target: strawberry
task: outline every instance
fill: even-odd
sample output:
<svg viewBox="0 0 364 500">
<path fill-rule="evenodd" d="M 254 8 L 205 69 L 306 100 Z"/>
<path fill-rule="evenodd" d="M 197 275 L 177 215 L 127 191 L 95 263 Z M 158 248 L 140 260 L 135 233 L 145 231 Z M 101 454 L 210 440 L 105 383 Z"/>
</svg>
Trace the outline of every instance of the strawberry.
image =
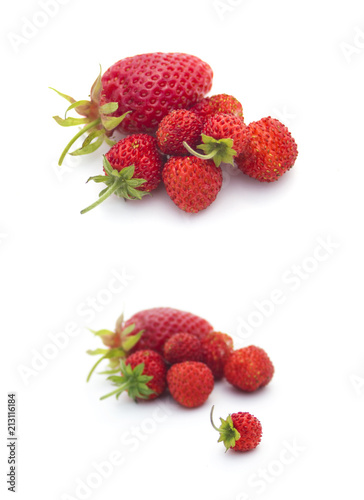
<svg viewBox="0 0 364 500">
<path fill-rule="evenodd" d="M 213 422 L 213 414 L 214 406 L 212 406 L 210 415 L 211 425 L 221 434 L 217 442 L 223 442 L 227 452 L 230 448 L 236 451 L 248 451 L 257 447 L 261 440 L 262 432 L 262 427 L 259 420 L 248 412 L 240 412 L 229 415 L 225 420 L 220 417 L 221 425 L 218 429 Z"/>
<path fill-rule="evenodd" d="M 81 211 L 82 214 L 87 212 L 101 203 L 113 193 L 120 197 L 127 199 L 140 199 L 145 195 L 156 189 L 161 181 L 162 158 L 157 149 L 156 139 L 150 135 L 144 134 L 133 134 L 121 140 L 114 145 L 104 157 L 104 170 L 105 174 L 88 178 L 98 183 L 103 182 L 107 187 L 101 192 L 97 201 L 85 209 Z"/>
<path fill-rule="evenodd" d="M 187 110 L 172 110 L 160 123 L 156 133 L 159 148 L 164 154 L 173 155 L 186 155 L 187 151 L 183 144 L 184 140 L 194 149 L 201 140 L 201 133 L 203 125 L 203 121 L 197 114 Z"/>
<path fill-rule="evenodd" d="M 274 372 L 273 364 L 264 350 L 258 347 L 252 345 L 247 347 L 236 350 L 228 357 L 224 367 L 224 374 L 228 382 L 234 386 L 246 392 L 251 392 L 268 384 L 272 379 Z"/>
<path fill-rule="evenodd" d="M 201 342 L 196 335 L 185 333 L 176 333 L 166 341 L 163 347 L 163 356 L 166 361 L 171 364 L 179 363 L 185 361 L 200 361 L 202 356 Z"/>
<path fill-rule="evenodd" d="M 77 125 L 84 125 L 83 129 L 69 142 L 62 154 L 59 163 L 61 164 L 65 156 L 75 141 L 87 131 L 88 135 L 81 148 L 72 154 L 85 154 L 93 151 L 102 144 L 103 140 L 112 145 L 110 137 L 116 128 L 126 133 L 145 132 L 154 132 L 162 119 L 173 109 L 189 108 L 203 98 L 211 90 L 213 73 L 210 66 L 195 56 L 181 53 L 163 53 L 157 52 L 128 57 L 117 62 L 113 65 L 101 76 L 101 72 L 92 87 L 89 101 L 76 101 L 71 97 L 56 91 L 61 96 L 71 103 L 66 112 L 73 109 L 85 118 L 69 118 L 63 119 L 57 116 L 53 118 L 62 126 Z"/>
<path fill-rule="evenodd" d="M 218 113 L 222 113 L 234 115 L 243 119 L 243 109 L 241 103 L 234 97 L 230 95 L 226 94 L 219 94 L 204 98 L 196 104 L 188 109 L 196 113 L 204 119 L 206 119 Z"/>
<path fill-rule="evenodd" d="M 187 361 L 175 364 L 170 367 L 167 373 L 167 382 L 168 388 L 173 398 L 180 404 L 186 407 L 192 408 L 200 406 L 205 402 L 212 391 L 214 386 L 214 379 L 211 370 L 204 363 L 196 361 Z"/>
<path fill-rule="evenodd" d="M 199 158 L 191 156 L 185 157 L 171 157 L 166 163 L 162 172 L 162 177 L 168 194 L 174 203 L 181 209 L 187 212 L 196 213 L 208 207 L 215 199 L 222 186 L 222 174 L 221 169 L 217 168 L 211 160 L 205 161 Z"/>
<path fill-rule="evenodd" d="M 213 159 L 217 168 L 222 162 L 232 164 L 235 155 L 239 155 L 244 148 L 247 140 L 245 132 L 246 126 L 241 118 L 236 116 L 222 113 L 218 113 L 211 116 L 205 121 L 201 136 L 203 144 L 198 145 L 197 148 L 203 150 L 205 154 L 196 153 L 188 143 L 184 142 L 186 149 L 192 154 L 202 159 Z"/>
<path fill-rule="evenodd" d="M 163 393 L 166 387 L 166 375 L 167 371 L 166 366 L 161 355 L 151 350 L 140 350 L 130 355 L 125 361 L 121 361 L 121 377 L 115 375 L 120 369 L 112 370 L 104 373 L 112 374 L 107 378 L 119 387 L 114 390 L 101 398 L 102 400 L 115 394 L 117 399 L 123 391 L 127 391 L 128 395 L 134 400 L 141 399 L 145 399 L 150 400 L 154 399 Z"/>
<path fill-rule="evenodd" d="M 271 182 L 276 180 L 293 166 L 297 157 L 298 153 L 297 145 L 287 127 L 278 120 L 270 117 L 266 117 L 256 122 L 251 123 L 245 128 L 246 140 L 245 146 L 240 154 L 236 159 L 236 164 L 242 172 L 262 182 Z"/>
<path fill-rule="evenodd" d="M 202 360 L 211 370 L 215 379 L 221 379 L 223 376 L 224 366 L 228 357 L 233 351 L 233 340 L 229 335 L 219 332 L 211 332 L 201 340 Z"/>
</svg>

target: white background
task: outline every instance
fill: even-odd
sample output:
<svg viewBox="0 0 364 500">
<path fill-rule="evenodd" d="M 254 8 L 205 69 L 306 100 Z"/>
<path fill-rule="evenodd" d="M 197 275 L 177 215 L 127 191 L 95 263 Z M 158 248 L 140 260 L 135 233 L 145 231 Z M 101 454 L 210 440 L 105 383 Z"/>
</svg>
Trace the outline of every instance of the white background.
<svg viewBox="0 0 364 500">
<path fill-rule="evenodd" d="M 46 500 L 133 498 L 240 500 L 260 498 L 362 498 L 364 364 L 362 307 L 363 253 L 363 166 L 364 8 L 359 0 L 293 2 L 288 0 L 155 1 L 62 1 L 53 17 L 46 17 L 40 1 L 9 2 L 2 18 L 2 172 L 0 233 L 2 366 L 1 387 L 1 490 L 6 492 L 6 393 L 16 390 L 18 401 L 18 498 Z M 113 198 L 83 217 L 78 212 L 97 198 L 99 185 L 85 184 L 87 178 L 100 172 L 102 152 L 74 161 L 68 157 L 61 171 L 56 166 L 60 152 L 75 131 L 57 126 L 51 117 L 64 112 L 67 103 L 47 88 L 52 86 L 79 99 L 86 99 L 101 62 L 104 70 L 121 58 L 150 51 L 185 52 L 197 55 L 211 65 L 215 74 L 212 93 L 230 93 L 242 101 L 246 123 L 271 115 L 286 123 L 298 143 L 299 155 L 295 167 L 276 183 L 264 185 L 244 176 L 225 173 L 225 186 L 212 206 L 198 215 L 187 215 L 176 208 L 162 189 L 138 203 Z M 266 349 L 277 370 L 269 387 L 248 396 L 220 381 L 206 404 L 195 410 L 182 409 L 167 396 L 160 401 L 136 405 L 126 397 L 98 401 L 110 387 L 97 375 L 87 386 L 84 379 L 93 361 L 84 351 L 99 345 L 87 328 L 111 328 L 123 308 L 127 317 L 138 310 L 158 306 L 171 306 L 205 316 L 217 329 L 233 335 L 237 347 L 254 344 Z M 249 411 L 259 418 L 264 429 L 261 445 L 252 453 L 225 452 L 209 422 L 210 404 L 215 403 L 215 419 L 236 411 Z M 242 327 L 277 288 L 285 300 L 248 332 Z M 102 306 L 101 302 L 116 271 L 127 277 L 123 289 Z M 103 467 L 104 478 L 95 470 L 117 452 L 124 464 Z M 307 270 L 293 282 L 294 266 Z M 97 312 L 86 305 L 89 298 L 96 298 Z M 55 348 L 55 333 L 65 344 Z M 21 44 L 14 42 L 15 36 L 24 37 Z M 333 246 L 325 252 L 322 242 Z"/>
</svg>

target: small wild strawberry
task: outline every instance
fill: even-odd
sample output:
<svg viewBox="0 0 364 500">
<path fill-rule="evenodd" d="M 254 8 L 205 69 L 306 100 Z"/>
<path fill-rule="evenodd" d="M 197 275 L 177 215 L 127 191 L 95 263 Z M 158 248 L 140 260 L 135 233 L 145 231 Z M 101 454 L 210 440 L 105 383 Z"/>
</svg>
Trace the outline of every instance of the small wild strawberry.
<svg viewBox="0 0 364 500">
<path fill-rule="evenodd" d="M 185 362 L 174 364 L 170 367 L 167 373 L 167 382 L 168 388 L 173 398 L 180 404 L 186 407 L 192 408 L 200 406 L 205 402 L 212 391 L 214 386 L 214 379 L 211 370 L 204 363 L 196 361 L 185 361 Z"/>
<path fill-rule="evenodd" d="M 287 127 L 278 120 L 270 117 L 266 117 L 256 122 L 249 123 L 244 132 L 246 137 L 245 144 L 240 154 L 236 159 L 236 164 L 243 173 L 262 182 L 270 182 L 275 181 L 293 166 L 298 155 L 297 145 L 290 133 Z"/>
<path fill-rule="evenodd" d="M 187 212 L 196 213 L 208 207 L 215 199 L 222 186 L 222 174 L 221 169 L 216 167 L 214 163 L 210 160 L 203 160 L 194 156 L 188 156 L 184 157 L 171 157 L 166 163 L 163 169 L 162 176 L 168 194 L 174 203 L 181 209 Z"/>
<path fill-rule="evenodd" d="M 171 364 L 179 363 L 185 361 L 200 361 L 202 357 L 201 341 L 199 339 L 196 335 L 185 333 L 176 333 L 166 341 L 163 347 L 163 356 L 166 361 Z"/>
<path fill-rule="evenodd" d="M 210 416 L 211 424 L 220 434 L 218 442 L 223 442 L 227 452 L 230 448 L 236 451 L 248 451 L 257 447 L 261 440 L 262 432 L 262 427 L 259 420 L 248 412 L 239 412 L 229 415 L 225 420 L 220 417 L 221 425 L 218 429 L 213 422 L 213 414 L 214 406 L 212 406 Z"/>
<path fill-rule="evenodd" d="M 121 140 L 114 145 L 104 157 L 104 170 L 105 174 L 88 178 L 98 183 L 104 183 L 107 187 L 100 192 L 98 200 L 87 208 L 81 211 L 82 214 L 87 212 L 101 203 L 112 194 L 127 199 L 140 199 L 145 195 L 156 189 L 161 181 L 162 157 L 158 151 L 155 138 L 147 134 L 134 134 Z"/>
<path fill-rule="evenodd" d="M 108 379 L 118 386 L 115 390 L 101 398 L 102 400 L 115 394 L 117 399 L 123 391 L 127 391 L 128 395 L 134 400 L 141 399 L 153 400 L 164 392 L 166 385 L 166 376 L 167 370 L 163 359 L 160 354 L 150 350 L 140 350 L 130 355 L 126 360 L 121 362 L 121 376 L 113 375 L 120 370 L 112 370 L 105 373 L 111 373 Z"/>
<path fill-rule="evenodd" d="M 222 163 L 226 163 L 233 164 L 234 158 L 244 149 L 246 141 L 246 136 L 244 132 L 246 126 L 241 118 L 236 116 L 222 113 L 218 113 L 206 119 L 201 135 L 203 143 L 197 146 L 197 148 L 203 150 L 205 154 L 196 153 L 185 141 L 184 145 L 189 152 L 199 158 L 206 159 L 212 159 L 217 167 Z"/>
<path fill-rule="evenodd" d="M 251 392 L 268 384 L 272 379 L 274 372 L 274 367 L 266 352 L 261 348 L 254 346 L 249 346 L 235 351 L 228 357 L 224 367 L 224 374 L 227 381 L 234 386 L 246 392 Z"/>
<path fill-rule="evenodd" d="M 201 133 L 203 125 L 203 120 L 194 112 L 183 109 L 171 111 L 168 115 L 163 118 L 157 130 L 156 135 L 158 145 L 161 152 L 168 155 L 187 155 L 188 153 L 182 142 L 186 141 L 194 149 L 201 140 Z"/>
<path fill-rule="evenodd" d="M 224 366 L 229 356 L 233 351 L 233 341 L 231 337 L 224 333 L 214 331 L 209 333 L 201 339 L 202 360 L 211 370 L 215 379 L 222 379 L 224 371 Z"/>
<path fill-rule="evenodd" d="M 241 103 L 233 96 L 226 94 L 218 94 L 208 97 L 204 98 L 192 107 L 188 109 L 196 113 L 204 119 L 206 119 L 218 113 L 230 114 L 238 117 L 243 118 L 243 109 Z"/>
</svg>

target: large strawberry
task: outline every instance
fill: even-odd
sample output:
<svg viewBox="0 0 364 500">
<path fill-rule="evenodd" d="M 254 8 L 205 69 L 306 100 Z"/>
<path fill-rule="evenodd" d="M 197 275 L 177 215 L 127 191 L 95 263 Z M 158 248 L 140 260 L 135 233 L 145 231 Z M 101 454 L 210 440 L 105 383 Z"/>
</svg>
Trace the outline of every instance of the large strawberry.
<svg viewBox="0 0 364 500">
<path fill-rule="evenodd" d="M 122 314 L 116 322 L 115 331 L 105 329 L 92 332 L 101 338 L 103 342 L 108 348 L 92 350 L 88 351 L 88 354 L 101 356 L 92 368 L 88 376 L 88 381 L 98 365 L 105 359 L 109 360 L 111 365 L 115 367 L 119 364 L 120 360 L 125 358 L 128 354 L 137 350 L 153 350 L 161 354 L 163 353 L 163 347 L 166 341 L 174 334 L 182 332 L 193 334 L 200 338 L 202 338 L 214 329 L 207 320 L 188 312 L 166 307 L 158 307 L 137 312 L 125 322 Z"/>
<path fill-rule="evenodd" d="M 80 212 L 85 213 L 100 204 L 113 193 L 125 199 L 140 199 L 145 195 L 156 189 L 161 181 L 162 157 L 157 149 L 156 139 L 148 134 L 133 134 L 121 140 L 114 145 L 104 157 L 104 169 L 105 175 L 94 176 L 89 179 L 99 183 L 105 183 L 107 187 L 102 190 L 97 201 L 85 209 Z"/>
<path fill-rule="evenodd" d="M 248 451 L 257 447 L 261 440 L 262 434 L 262 427 L 259 420 L 248 412 L 239 412 L 228 415 L 227 419 L 220 418 L 221 424 L 219 428 L 216 427 L 213 421 L 213 412 L 214 406 L 212 406 L 210 416 L 211 424 L 220 434 L 218 441 L 224 443 L 226 451 L 231 448 L 235 451 Z"/>
<path fill-rule="evenodd" d="M 245 145 L 241 153 L 236 159 L 236 164 L 241 171 L 251 177 L 263 182 L 270 182 L 275 181 L 293 166 L 296 160 L 298 153 L 297 145 L 291 134 L 286 126 L 278 120 L 270 117 L 266 117 L 256 122 L 252 122 L 246 127 L 245 132 L 246 138 Z"/>
<path fill-rule="evenodd" d="M 179 363 L 173 364 L 169 369 L 167 373 L 167 382 L 168 388 L 173 398 L 180 404 L 186 407 L 192 408 L 200 406 L 205 402 L 212 391 L 214 386 L 214 379 L 211 370 L 204 363 L 196 361 L 187 361 Z"/>
<path fill-rule="evenodd" d="M 60 159 L 60 165 L 66 154 L 78 138 L 87 131 L 88 135 L 81 148 L 71 154 L 77 155 L 92 152 L 105 140 L 111 145 L 110 137 L 115 128 L 127 133 L 136 132 L 154 132 L 162 119 L 173 109 L 182 109 L 192 106 L 204 97 L 211 89 L 213 73 L 211 67 L 196 56 L 180 53 L 164 53 L 158 52 L 138 55 L 120 60 L 112 66 L 101 76 L 101 71 L 91 90 L 90 101 L 81 100 L 77 102 L 69 96 L 56 91 L 70 103 L 67 112 L 72 109 L 84 117 L 79 119 L 54 117 L 61 126 L 84 125 L 83 129 L 72 139 L 63 152 Z"/>
<path fill-rule="evenodd" d="M 185 157 L 171 157 L 166 163 L 161 174 L 168 194 L 174 203 L 181 209 L 190 213 L 196 213 L 208 207 L 216 198 L 221 188 L 223 179 L 221 169 L 215 166 L 213 160 L 205 160 L 191 156 Z"/>
</svg>

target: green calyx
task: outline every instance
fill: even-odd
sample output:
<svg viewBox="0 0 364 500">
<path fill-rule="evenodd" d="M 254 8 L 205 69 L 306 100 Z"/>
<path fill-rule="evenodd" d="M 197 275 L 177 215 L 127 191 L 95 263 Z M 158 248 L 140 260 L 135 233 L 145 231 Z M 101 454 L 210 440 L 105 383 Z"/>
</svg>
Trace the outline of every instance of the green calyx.
<svg viewBox="0 0 364 500">
<path fill-rule="evenodd" d="M 238 153 L 233 149 L 233 139 L 229 138 L 225 138 L 217 140 L 212 137 L 201 134 L 203 144 L 198 145 L 197 148 L 203 150 L 205 154 L 200 154 L 195 151 L 185 142 L 182 143 L 188 151 L 193 155 L 199 158 L 207 160 L 212 158 L 217 168 L 222 163 L 227 163 L 233 165 L 234 156 Z"/>
<path fill-rule="evenodd" d="M 215 430 L 217 430 L 220 434 L 220 438 L 219 436 L 218 442 L 223 442 L 226 448 L 225 453 L 229 449 L 235 446 L 236 442 L 240 437 L 240 434 L 236 428 L 235 428 L 230 414 L 226 420 L 220 417 L 221 424 L 219 428 L 214 425 L 213 418 L 213 414 L 214 406 L 212 406 L 210 415 L 210 419 L 211 423 Z"/>
<path fill-rule="evenodd" d="M 128 395 L 133 399 L 148 399 L 150 395 L 155 394 L 153 390 L 149 388 L 147 384 L 154 378 L 150 376 L 143 374 L 144 370 L 144 363 L 139 364 L 133 369 L 130 364 L 126 365 L 123 359 L 120 363 L 120 369 L 111 371 L 114 373 L 121 370 L 121 376 L 111 375 L 107 378 L 118 388 L 100 398 L 102 400 L 114 395 L 118 398 L 122 392 L 127 391 Z"/>
<path fill-rule="evenodd" d="M 147 181 L 143 179 L 134 178 L 135 166 L 131 165 L 124 168 L 120 171 L 113 169 L 110 163 L 104 155 L 103 161 L 104 169 L 107 175 L 102 175 L 90 177 L 87 182 L 91 180 L 97 183 L 105 183 L 107 187 L 102 190 L 99 194 L 99 199 L 91 205 L 81 211 L 81 215 L 98 206 L 112 194 L 114 194 L 125 199 L 139 199 L 150 193 L 148 192 L 137 189 Z"/>
<path fill-rule="evenodd" d="M 82 129 L 72 138 L 63 151 L 57 164 L 61 165 L 66 155 L 72 146 L 83 134 L 88 133 L 81 147 L 69 154 L 74 156 L 83 155 L 91 153 L 98 149 L 104 141 L 111 147 L 116 142 L 110 139 L 114 129 L 118 126 L 129 112 L 125 113 L 119 117 L 110 116 L 118 109 L 118 102 L 107 103 L 100 107 L 100 99 L 102 87 L 101 77 L 102 71 L 100 65 L 100 72 L 91 89 L 90 100 L 81 100 L 77 101 L 71 97 L 58 91 L 50 86 L 49 88 L 71 103 L 66 110 L 64 119 L 59 116 L 53 116 L 54 120 L 60 125 L 64 127 L 84 125 Z M 67 113 L 73 109 L 84 118 L 79 118 L 67 117 Z"/>
<path fill-rule="evenodd" d="M 120 361 L 124 359 L 128 356 L 128 352 L 135 346 L 140 339 L 144 331 L 142 330 L 135 334 L 131 335 L 135 329 L 135 324 L 130 325 L 122 330 L 120 325 L 123 320 L 123 315 L 117 320 L 116 332 L 104 329 L 98 331 L 90 330 L 94 335 L 99 337 L 107 343 L 106 339 L 109 339 L 113 337 L 117 334 L 119 338 L 119 346 L 114 348 L 100 348 L 93 350 L 88 350 L 87 353 L 94 356 L 100 356 L 100 357 L 93 366 L 88 374 L 87 381 L 88 382 L 98 365 L 104 360 L 109 360 L 111 370 L 100 372 L 100 374 L 109 374 L 120 371 Z"/>
</svg>

